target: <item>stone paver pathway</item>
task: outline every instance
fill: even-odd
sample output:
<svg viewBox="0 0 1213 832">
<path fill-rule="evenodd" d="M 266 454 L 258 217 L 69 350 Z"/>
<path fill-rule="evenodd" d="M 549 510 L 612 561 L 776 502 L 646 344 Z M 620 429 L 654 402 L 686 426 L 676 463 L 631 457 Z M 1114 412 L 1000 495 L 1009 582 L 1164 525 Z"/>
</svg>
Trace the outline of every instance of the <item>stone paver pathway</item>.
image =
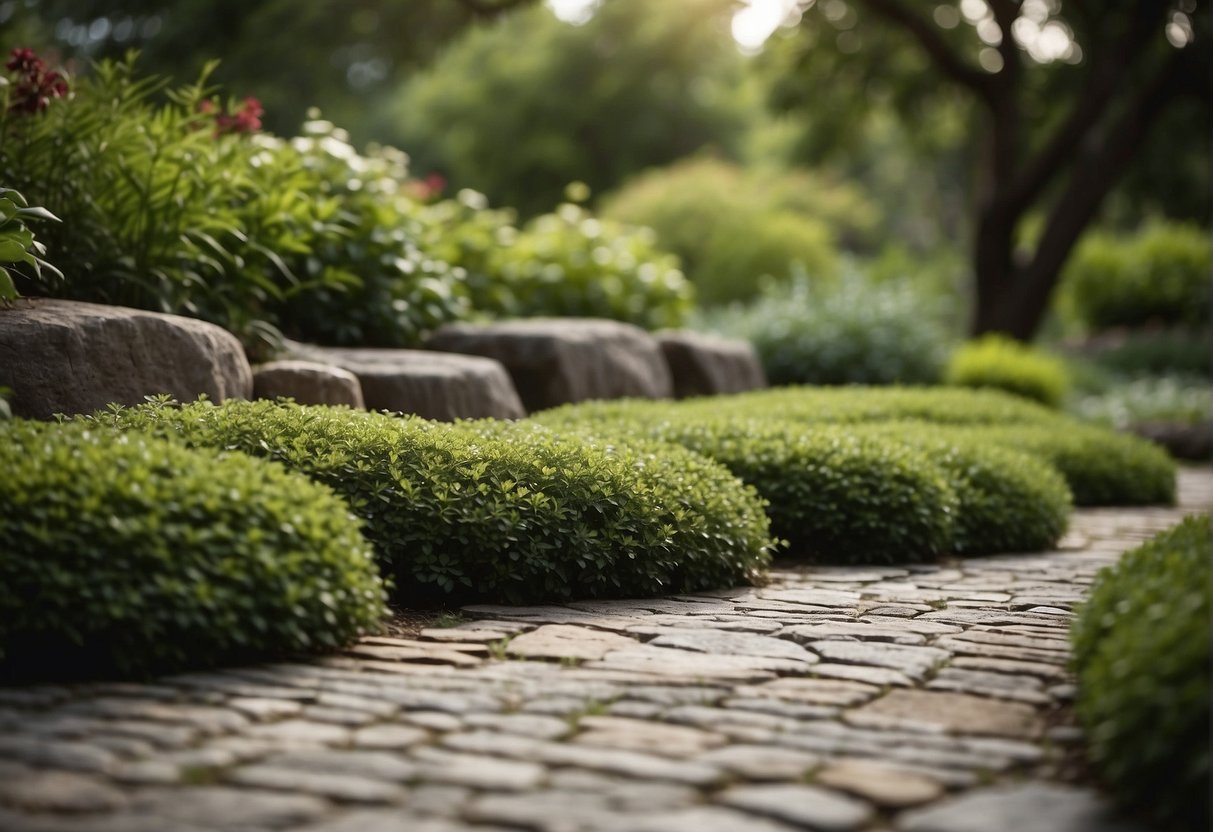
<svg viewBox="0 0 1213 832">
<path fill-rule="evenodd" d="M 1181 508 L 1079 511 L 1059 552 L 974 559 L 936 566 L 800 569 L 775 572 L 769 586 L 638 601 L 591 602 L 533 608 L 475 607 L 458 627 L 425 630 L 415 639 L 367 638 L 347 654 L 305 664 L 282 664 L 176 676 L 153 683 L 0 688 L 0 830 L 27 832 L 199 832 L 291 829 L 312 832 L 442 832 L 525 829 L 543 832 L 758 832 L 799 829 L 833 832 L 1111 832 L 1135 828 L 1117 820 L 1082 774 L 1070 704 L 1075 689 L 1066 668 L 1070 614 L 1099 568 L 1183 515 L 1213 506 L 1213 473 L 1189 470 L 1183 473 Z"/>
</svg>

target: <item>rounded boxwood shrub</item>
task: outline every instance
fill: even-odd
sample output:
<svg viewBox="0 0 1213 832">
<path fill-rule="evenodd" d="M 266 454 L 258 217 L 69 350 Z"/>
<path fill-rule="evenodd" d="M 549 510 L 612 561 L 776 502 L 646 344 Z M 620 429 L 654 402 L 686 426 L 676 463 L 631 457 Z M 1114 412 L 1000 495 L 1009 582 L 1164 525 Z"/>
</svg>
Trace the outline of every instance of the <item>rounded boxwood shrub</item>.
<svg viewBox="0 0 1213 832">
<path fill-rule="evenodd" d="M 471 424 L 454 425 L 337 408 L 300 406 L 288 403 L 231 401 L 218 406 L 203 402 L 180 407 L 149 405 L 95 417 L 106 423 L 178 437 L 191 445 L 231 448 L 274 459 L 334 488 L 366 522 L 366 535 L 375 545 L 383 571 L 394 578 L 399 597 L 412 601 L 440 596 L 515 602 L 682 592 L 746 581 L 767 564 L 771 544 L 760 501 L 733 478 L 715 474 L 710 490 L 694 484 L 706 462 L 686 457 L 670 462 L 659 485 L 657 462 L 651 469 L 576 438 L 520 429 L 505 437 Z M 705 530 L 730 529 L 728 540 L 703 534 Z M 684 464 L 679 479 L 670 473 Z"/>
<path fill-rule="evenodd" d="M 1079 611 L 1071 632 L 1078 682 L 1077 710 L 1088 735 L 1090 758 L 1120 800 L 1169 828 L 1189 830 L 1209 829 L 1210 633 L 1210 528 L 1208 515 L 1193 516 L 1125 555 L 1117 565 L 1100 572 L 1088 601 Z"/>
<path fill-rule="evenodd" d="M 834 562 L 885 562 L 923 560 L 950 551 L 955 497 L 942 472 L 927 457 L 888 437 L 861 434 L 834 426 L 805 426 L 786 422 L 709 415 L 680 404 L 621 402 L 554 409 L 538 415 L 537 420 L 563 430 L 612 431 L 676 443 L 721 463 L 766 499 L 774 533 L 790 541 L 790 554 Z"/>
<path fill-rule="evenodd" d="M 944 374 L 944 383 L 955 386 L 998 389 L 1039 402 L 1051 408 L 1060 407 L 1069 389 L 1069 379 L 1063 362 L 1031 347 L 1004 336 L 989 335 L 960 346 L 953 352 Z"/>
<path fill-rule="evenodd" d="M 1207 231 L 1196 225 L 1155 221 L 1146 225 L 1131 235 L 1110 231 L 1093 231 L 1084 237 L 1063 273 L 1059 293 L 1059 306 L 1093 330 L 1148 324 L 1178 324 L 1207 325 L 1210 294 L 1211 249 Z"/>
<path fill-rule="evenodd" d="M 160 439 L 78 424 L 55 425 L 17 420 L 0 424 L 0 622 L 0 654 L 13 674 L 133 674 L 234 662 L 337 647 L 376 623 L 383 612 L 383 589 L 370 548 L 348 508 L 330 490 L 272 464 L 235 453 L 188 449 Z"/>
<path fill-rule="evenodd" d="M 1176 465 L 1165 450 L 1144 439 L 1066 420 L 1060 420 L 1056 425 L 994 426 L 975 429 L 971 434 L 974 439 L 1006 447 L 1041 458 L 1058 470 L 1067 481 L 1077 506 L 1095 506 L 1173 504 L 1176 496 Z"/>
<path fill-rule="evenodd" d="M 927 456 L 895 441 L 828 426 L 805 428 L 784 423 L 725 419 L 663 424 L 655 434 L 663 440 L 674 441 L 717 460 L 767 499 L 774 533 L 790 541 L 790 554 L 822 561 L 856 563 L 882 563 L 929 560 L 951 550 L 956 497 L 939 468 Z"/>
<path fill-rule="evenodd" d="M 977 435 L 956 435 L 925 423 L 880 423 L 858 429 L 894 438 L 924 452 L 942 469 L 958 499 L 954 525 L 953 548 L 956 553 L 967 556 L 1011 552 L 1040 551 L 1053 546 L 1065 532 L 1072 507 L 1072 496 L 1065 480 L 1056 469 L 1041 459 L 1012 449 L 988 444 Z"/>
</svg>

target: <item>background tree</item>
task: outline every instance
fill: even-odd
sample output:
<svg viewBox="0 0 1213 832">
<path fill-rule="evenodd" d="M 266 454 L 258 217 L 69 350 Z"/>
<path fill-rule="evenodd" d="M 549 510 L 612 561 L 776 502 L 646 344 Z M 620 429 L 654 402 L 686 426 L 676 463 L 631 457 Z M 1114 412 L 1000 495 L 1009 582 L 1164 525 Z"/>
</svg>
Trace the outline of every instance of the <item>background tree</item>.
<svg viewBox="0 0 1213 832">
<path fill-rule="evenodd" d="M 761 95 L 746 83 L 743 60 L 728 31 L 734 0 L 684 0 L 674 3 L 639 0 L 605 0 L 582 26 L 564 23 L 538 4 L 471 29 L 425 70 L 408 81 L 378 133 L 409 151 L 419 172 L 439 170 L 455 184 L 483 190 L 495 203 L 512 205 L 525 215 L 552 209 L 569 181 L 584 180 L 596 194 L 618 184 L 624 177 L 647 167 L 667 163 L 710 145 L 730 157 L 738 152 L 748 123 L 761 113 Z"/>
<path fill-rule="evenodd" d="M 367 127 L 384 96 L 395 90 L 408 72 L 433 59 L 446 43 L 475 20 L 489 19 L 523 0 L 249 0 L 0 0 L 0 48 L 33 44 L 54 49 L 81 72 L 92 59 L 120 58 L 130 49 L 140 50 L 140 70 L 185 81 L 194 78 L 207 61 L 222 59 L 211 79 L 238 95 L 256 95 L 265 105 L 264 126 L 285 136 L 296 133 L 309 107 L 320 106 L 327 116 L 348 129 L 359 143 L 376 138 Z"/>
<path fill-rule="evenodd" d="M 902 0 L 822 0 L 805 9 L 799 25 L 781 36 L 768 57 L 778 78 L 775 100 L 785 108 L 808 113 L 812 123 L 803 150 L 815 158 L 850 141 L 879 103 L 886 103 L 908 123 L 907 133 L 929 141 L 936 121 L 958 111 L 971 127 L 971 261 L 975 291 L 972 332 L 1001 331 L 1025 340 L 1037 330 L 1065 260 L 1118 181 L 1143 159 L 1184 159 L 1188 170 L 1207 168 L 1206 142 L 1193 153 L 1193 135 L 1209 135 L 1209 40 L 1207 4 L 1202 0 L 1065 0 L 981 0 L 941 3 L 927 8 Z M 1206 179 L 1196 188 L 1186 187 L 1187 211 L 1208 214 Z M 1176 131 L 1175 115 L 1188 120 Z M 1136 178 L 1139 193 L 1149 183 Z M 1028 225 L 1040 231 L 1032 240 Z M 1152 129 L 1170 123 L 1171 131 Z"/>
</svg>

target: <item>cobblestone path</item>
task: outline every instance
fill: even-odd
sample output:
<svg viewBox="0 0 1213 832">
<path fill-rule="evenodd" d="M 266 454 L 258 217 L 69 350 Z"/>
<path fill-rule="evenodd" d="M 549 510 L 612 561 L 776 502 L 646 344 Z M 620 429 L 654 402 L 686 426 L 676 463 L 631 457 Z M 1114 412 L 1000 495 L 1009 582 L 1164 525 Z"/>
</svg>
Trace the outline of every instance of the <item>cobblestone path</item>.
<svg viewBox="0 0 1213 832">
<path fill-rule="evenodd" d="M 185 832 L 292 829 L 310 832 L 443 832 L 524 829 L 546 832 L 773 832 L 792 829 L 932 832 L 1111 832 L 1136 828 L 1118 820 L 1084 780 L 1070 705 L 1074 690 L 1067 668 L 1067 623 L 1096 572 L 1122 552 L 1191 512 L 1213 506 L 1213 472 L 1188 470 L 1181 477 L 1181 508 L 1079 511 L 1059 551 L 902 568 L 809 568 L 775 572 L 769 586 L 655 599 L 523 608 L 476 606 L 458 627 L 423 630 L 416 639 L 367 638 L 347 654 L 305 664 L 280 664 L 170 677 L 148 685 L 113 684 L 0 688 L 0 830 L 42 832 Z"/>
</svg>

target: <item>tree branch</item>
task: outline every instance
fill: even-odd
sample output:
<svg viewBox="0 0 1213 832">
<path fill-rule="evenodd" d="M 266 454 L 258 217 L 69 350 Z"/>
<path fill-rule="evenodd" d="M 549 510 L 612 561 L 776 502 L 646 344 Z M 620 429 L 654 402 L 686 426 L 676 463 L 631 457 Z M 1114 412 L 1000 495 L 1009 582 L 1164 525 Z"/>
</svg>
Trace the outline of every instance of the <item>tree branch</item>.
<svg viewBox="0 0 1213 832">
<path fill-rule="evenodd" d="M 1148 82 L 1140 88 L 1107 131 L 1101 144 L 1082 159 L 1049 215 L 1043 235 L 1031 262 L 1025 271 L 1026 293 L 1042 292 L 1046 295 L 1079 236 L 1093 218 L 1100 205 L 1134 157 L 1159 113 L 1187 87 L 1185 81 L 1192 73 L 1190 49 L 1176 49 Z"/>
<path fill-rule="evenodd" d="M 533 0 L 456 0 L 474 14 L 483 17 L 493 17 L 517 7 L 530 3 Z"/>
<path fill-rule="evenodd" d="M 990 104 L 992 93 L 988 75 L 964 61 L 952 48 L 931 23 L 902 5 L 898 0 L 857 0 L 858 3 L 890 22 L 900 27 L 912 35 L 930 59 L 946 77 L 976 93 L 984 101 Z"/>
<path fill-rule="evenodd" d="M 1098 64 L 1093 67 L 1072 108 L 1041 149 L 1031 160 L 1006 196 L 1008 210 L 1014 213 L 1021 212 L 1034 201 L 1062 167 L 1077 153 L 1087 132 L 1100 121 L 1109 104 L 1121 89 L 1121 83 L 1150 39 L 1158 36 L 1156 28 L 1146 23 L 1128 26 L 1123 38 L 1105 52 Z M 1156 22 L 1162 22 L 1160 12 Z"/>
</svg>

